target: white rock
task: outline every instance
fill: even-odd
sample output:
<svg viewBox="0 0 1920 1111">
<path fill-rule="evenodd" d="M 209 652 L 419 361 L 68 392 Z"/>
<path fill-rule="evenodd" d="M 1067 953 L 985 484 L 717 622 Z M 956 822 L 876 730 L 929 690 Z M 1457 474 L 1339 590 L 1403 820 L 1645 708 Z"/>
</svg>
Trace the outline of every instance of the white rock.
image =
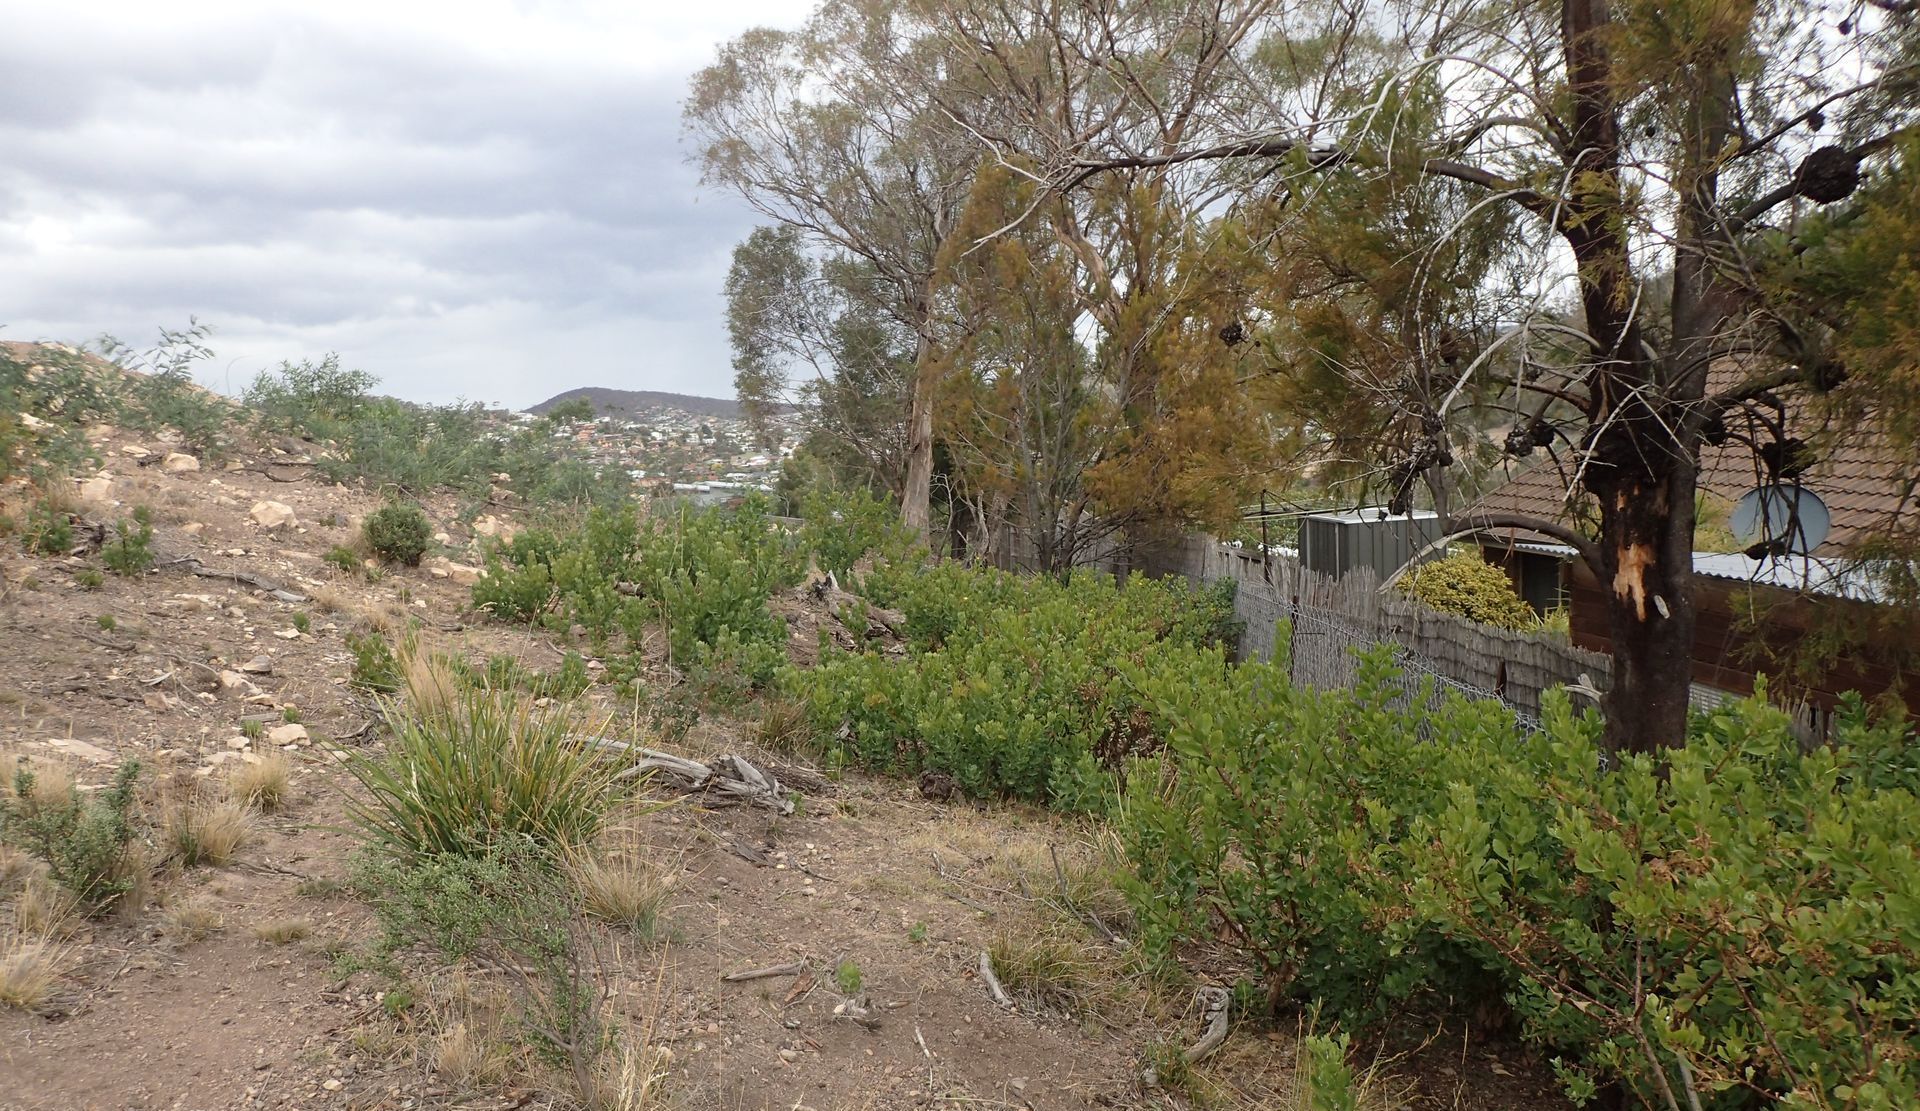
<svg viewBox="0 0 1920 1111">
<path fill-rule="evenodd" d="M 218 677 L 222 692 L 246 694 L 254 693 L 257 689 L 254 685 L 246 676 L 235 671 L 227 670 L 222 670 Z"/>
<path fill-rule="evenodd" d="M 144 458 L 151 454 L 148 450 L 141 446 L 130 444 L 124 445 L 120 448 L 120 453 L 131 458 L 138 459 Z"/>
<path fill-rule="evenodd" d="M 455 563 L 443 557 L 436 557 L 426 565 L 429 573 L 432 577 L 448 579 L 455 583 L 463 585 L 473 585 L 486 575 L 485 569 L 477 567 Z"/>
<path fill-rule="evenodd" d="M 48 423 L 30 413 L 22 411 L 17 414 L 18 419 L 22 426 L 31 430 L 38 430 L 48 427 Z"/>
<path fill-rule="evenodd" d="M 267 738 L 271 743 L 282 746 L 303 743 L 309 741 L 309 733 L 303 724 L 290 723 L 274 727 L 267 732 Z"/>
<path fill-rule="evenodd" d="M 226 748 L 236 751 L 244 750 L 250 746 L 251 740 L 244 736 L 229 737 L 225 742 Z"/>
<path fill-rule="evenodd" d="M 168 473 L 177 473 L 197 472 L 200 468 L 199 460 L 191 454 L 175 452 L 167 455 L 162 459 L 161 468 Z"/>
<path fill-rule="evenodd" d="M 103 503 L 112 501 L 113 476 L 102 474 L 83 480 L 77 480 L 78 496 L 84 501 Z"/>
<path fill-rule="evenodd" d="M 255 503 L 249 511 L 249 515 L 258 526 L 268 529 L 278 529 L 292 526 L 297 523 L 294 511 L 283 503 L 271 500 L 263 500 Z"/>
</svg>

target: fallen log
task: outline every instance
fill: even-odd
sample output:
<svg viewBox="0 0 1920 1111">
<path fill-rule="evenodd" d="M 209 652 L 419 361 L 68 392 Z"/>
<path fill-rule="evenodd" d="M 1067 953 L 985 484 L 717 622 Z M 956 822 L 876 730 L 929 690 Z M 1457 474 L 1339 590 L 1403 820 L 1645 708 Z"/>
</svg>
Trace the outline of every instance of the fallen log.
<svg viewBox="0 0 1920 1111">
<path fill-rule="evenodd" d="M 295 604 L 310 601 L 308 596 L 284 588 L 273 580 L 245 571 L 208 568 L 194 557 L 179 557 L 155 563 L 156 569 L 181 568 L 196 576 L 237 582 L 266 592 L 277 600 Z"/>
<path fill-rule="evenodd" d="M 705 764 L 685 757 L 608 738 L 584 738 L 597 748 L 634 754 L 640 757 L 633 765 L 619 772 L 615 779 L 624 781 L 651 773 L 667 780 L 680 790 L 705 794 L 710 804 L 746 804 L 764 807 L 782 815 L 794 813 L 794 803 L 778 780 L 738 755 L 724 754 Z"/>
</svg>

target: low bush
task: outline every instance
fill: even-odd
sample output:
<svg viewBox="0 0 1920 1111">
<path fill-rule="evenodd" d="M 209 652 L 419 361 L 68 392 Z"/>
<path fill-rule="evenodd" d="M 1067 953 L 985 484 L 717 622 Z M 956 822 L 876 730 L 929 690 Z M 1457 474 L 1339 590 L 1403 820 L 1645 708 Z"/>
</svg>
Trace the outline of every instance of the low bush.
<svg viewBox="0 0 1920 1111">
<path fill-rule="evenodd" d="M 392 956 L 412 946 L 426 946 L 449 961 L 471 960 L 512 989 L 521 1033 L 543 1059 L 567 1072 L 577 1094 L 595 1093 L 603 1063 L 615 1042 L 615 1020 L 607 1004 L 614 973 L 556 856 L 524 836 L 503 835 L 471 855 L 447 854 L 399 858 L 379 852 L 362 855 L 356 869 L 355 886 L 373 905 L 382 931 L 372 956 L 375 964 L 391 968 Z"/>
<path fill-rule="evenodd" d="M 349 677 L 350 684 L 361 690 L 378 694 L 391 694 L 400 689 L 402 679 L 399 661 L 388 641 L 378 633 L 355 634 L 347 633 L 345 642 L 353 659 Z"/>
<path fill-rule="evenodd" d="M 116 525 L 115 538 L 102 547 L 102 560 L 110 571 L 123 576 L 137 575 L 151 568 L 155 560 L 150 548 L 153 535 L 151 511 L 146 506 L 136 507 L 131 520 L 122 520 Z"/>
<path fill-rule="evenodd" d="M 45 555 L 66 555 L 74 546 L 74 536 L 69 514 L 43 499 L 28 510 L 22 536 L 23 543 L 29 551 Z"/>
<path fill-rule="evenodd" d="M 1224 939 L 1258 970 L 1266 998 L 1319 1002 L 1347 1027 L 1372 1026 L 1404 1007 L 1511 1008 L 1522 1035 L 1552 1053 L 1571 1096 L 1584 1100 L 1606 1089 L 1656 1107 L 1906 1107 L 1920 1099 L 1914 1014 L 1920 1012 L 1920 920 L 1910 902 L 1920 887 L 1920 862 L 1906 833 L 1920 817 L 1915 737 L 1902 724 L 1870 724 L 1858 704 L 1844 716 L 1831 745 L 1804 753 L 1787 716 L 1755 699 L 1698 716 L 1685 746 L 1661 761 L 1633 756 L 1604 771 L 1596 719 L 1576 716 L 1564 698 L 1550 700 L 1543 733 L 1524 736 L 1498 704 L 1403 696 L 1386 659 L 1369 658 L 1354 690 L 1314 692 L 1291 689 L 1281 668 L 1161 655 L 1127 669 L 1168 727 L 1166 752 L 1133 763 L 1118 825 L 1135 873 L 1129 887 L 1146 948 L 1162 955 Z"/>
<path fill-rule="evenodd" d="M 1119 670 L 1122 662 L 1170 647 L 1196 651 L 1225 633 L 1231 622 L 1231 594 L 1174 582 L 1082 575 L 1065 584 L 984 570 L 943 566 L 881 585 L 902 609 L 921 652 L 905 663 L 877 654 L 827 653 L 817 669 L 787 672 L 787 693 L 803 704 L 817 745 L 836 759 L 874 769 L 914 774 L 929 770 L 946 773 L 969 795 L 1007 795 L 1095 811 L 1109 804 L 1125 757 L 1157 746 L 1159 729 Z"/>
<path fill-rule="evenodd" d="M 381 559 L 409 566 L 417 566 L 432 542 L 432 528 L 425 514 L 417 505 L 396 503 L 385 506 L 371 514 L 364 521 L 363 532 L 368 549 Z"/>
<path fill-rule="evenodd" d="M 450 693 L 444 704 L 422 714 L 389 704 L 383 710 L 393 735 L 383 754 L 350 752 L 345 766 L 365 790 L 365 797 L 349 801 L 349 810 L 366 839 L 391 853 L 413 857 L 440 854 L 477 854 L 502 837 L 520 837 L 552 850 L 584 844 L 597 832 L 615 789 L 610 765 L 574 736 L 570 719 L 562 712 L 539 712 L 514 695 L 462 688 Z"/>
<path fill-rule="evenodd" d="M 1541 623 L 1532 609 L 1515 591 L 1506 573 L 1472 551 L 1462 551 L 1439 560 L 1421 565 L 1407 573 L 1400 585 L 1404 592 L 1432 608 L 1482 623 L 1513 630 L 1531 630 Z"/>
<path fill-rule="evenodd" d="M 122 764 L 107 789 L 84 795 L 69 777 L 37 773 L 23 762 L 14 772 L 10 793 L 0 796 L 0 839 L 30 851 L 48 864 L 50 875 L 76 898 L 87 913 L 97 915 L 107 911 L 134 886 L 131 851 L 136 836 L 131 817 L 135 784 L 142 766 L 135 760 Z"/>
<path fill-rule="evenodd" d="M 771 525 L 762 501 L 752 499 L 736 510 L 682 508 L 663 518 L 641 521 L 631 507 L 592 510 L 570 525 L 526 530 L 488 555 L 489 575 L 474 586 L 474 605 L 504 620 L 542 624 L 558 632 L 580 625 L 603 656 L 618 638 L 624 638 L 630 654 L 637 654 L 650 627 L 666 625 L 671 662 L 699 675 L 738 675 L 749 687 L 765 684 L 784 657 L 786 627 L 766 606 L 773 592 L 799 582 L 803 558 L 794 540 Z"/>
</svg>

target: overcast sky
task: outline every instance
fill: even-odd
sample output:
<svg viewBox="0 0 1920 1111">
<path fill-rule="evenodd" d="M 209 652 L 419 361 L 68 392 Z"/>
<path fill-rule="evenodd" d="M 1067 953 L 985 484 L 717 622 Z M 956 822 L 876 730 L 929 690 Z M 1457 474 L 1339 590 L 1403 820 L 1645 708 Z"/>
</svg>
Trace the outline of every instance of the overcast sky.
<svg viewBox="0 0 1920 1111">
<path fill-rule="evenodd" d="M 679 107 L 690 74 L 711 59 L 716 44 L 753 25 L 794 25 L 806 16 L 807 0 L 526 0 L 307 0 L 74 0 L 8 6 L 0 52 L 0 338 L 82 341 L 107 331 L 138 347 L 194 315 L 215 328 L 208 384 L 238 390 L 263 366 L 332 352 L 382 379 L 384 392 L 420 401 L 467 399 L 527 406 L 568 387 L 594 385 L 732 396 L 721 288 L 730 250 L 754 222 L 739 200 L 700 188 L 679 141 Z"/>
</svg>

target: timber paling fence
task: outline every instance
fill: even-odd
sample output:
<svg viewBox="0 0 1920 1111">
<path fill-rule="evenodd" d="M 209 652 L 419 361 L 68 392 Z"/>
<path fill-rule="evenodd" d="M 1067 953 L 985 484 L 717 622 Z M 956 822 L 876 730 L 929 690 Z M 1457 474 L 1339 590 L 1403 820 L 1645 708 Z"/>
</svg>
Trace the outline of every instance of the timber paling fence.
<svg viewBox="0 0 1920 1111">
<path fill-rule="evenodd" d="M 1288 555 L 1235 547 L 1202 535 L 1156 546 L 1133 561 L 1130 569 L 1156 574 L 1181 574 L 1195 582 L 1234 581 L 1236 615 L 1244 625 L 1238 653 L 1242 659 L 1272 659 L 1283 620 L 1290 633 L 1290 677 L 1295 684 L 1320 690 L 1352 687 L 1358 682 L 1359 652 L 1383 644 L 1391 646 L 1408 700 L 1428 690 L 1436 700 L 1450 692 L 1503 702 L 1528 729 L 1538 728 L 1542 694 L 1558 685 L 1604 691 L 1610 678 L 1609 657 L 1574 647 L 1554 634 L 1502 630 L 1430 609 L 1383 585 L 1369 569 L 1355 570 L 1337 579 L 1311 571 Z"/>
</svg>

